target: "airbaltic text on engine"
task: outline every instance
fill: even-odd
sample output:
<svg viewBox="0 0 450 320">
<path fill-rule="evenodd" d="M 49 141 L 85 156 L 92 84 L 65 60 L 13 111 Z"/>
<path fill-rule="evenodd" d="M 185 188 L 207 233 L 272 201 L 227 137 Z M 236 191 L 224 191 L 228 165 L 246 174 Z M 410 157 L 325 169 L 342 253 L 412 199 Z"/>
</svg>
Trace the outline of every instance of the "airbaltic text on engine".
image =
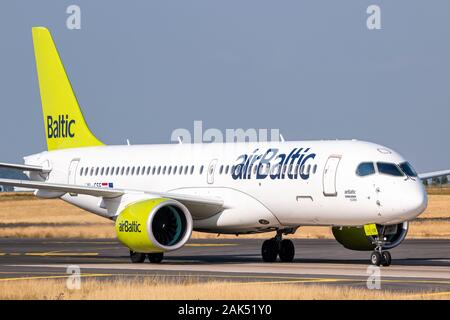
<svg viewBox="0 0 450 320">
<path fill-rule="evenodd" d="M 140 233 L 141 231 L 141 224 L 136 221 L 132 221 L 131 224 L 129 221 L 125 220 L 124 222 L 119 223 L 119 231 L 122 232 L 136 232 Z"/>
</svg>

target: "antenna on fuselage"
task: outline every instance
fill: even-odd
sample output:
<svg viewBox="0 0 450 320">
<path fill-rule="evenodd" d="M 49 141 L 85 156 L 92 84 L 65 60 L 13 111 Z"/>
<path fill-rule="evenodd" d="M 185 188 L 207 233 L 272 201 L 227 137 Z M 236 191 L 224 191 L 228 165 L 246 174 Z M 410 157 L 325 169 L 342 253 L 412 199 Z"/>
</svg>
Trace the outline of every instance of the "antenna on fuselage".
<svg viewBox="0 0 450 320">
<path fill-rule="evenodd" d="M 129 140 L 127 137 L 126 142 L 129 147 L 131 145 Z"/>
<path fill-rule="evenodd" d="M 182 144 L 182 140 L 181 136 L 176 137 L 178 138 L 179 145 L 180 144 Z"/>
<path fill-rule="evenodd" d="M 282 134 L 280 132 L 279 137 L 281 141 L 281 142 L 285 142 L 285 140 Z"/>
</svg>

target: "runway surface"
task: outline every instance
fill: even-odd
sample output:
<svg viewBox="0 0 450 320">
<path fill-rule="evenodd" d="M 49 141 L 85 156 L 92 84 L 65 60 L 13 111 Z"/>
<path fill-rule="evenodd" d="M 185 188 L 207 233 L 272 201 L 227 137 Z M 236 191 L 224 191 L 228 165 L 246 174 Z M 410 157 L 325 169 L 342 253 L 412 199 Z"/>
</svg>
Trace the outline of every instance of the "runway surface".
<svg viewBox="0 0 450 320">
<path fill-rule="evenodd" d="M 57 239 L 0 239 L 0 281 L 15 281 L 23 279 L 47 279 L 68 277 L 67 265 L 76 265 L 81 268 L 82 276 L 106 279 L 117 277 L 150 277 L 161 278 L 168 281 L 183 281 L 191 278 L 200 281 L 216 280 L 223 281 L 237 281 L 255 284 L 263 282 L 272 283 L 281 283 L 322 284 L 343 286 L 366 287 L 368 278 L 373 271 L 369 268 L 369 252 L 348 251 L 333 240 L 294 240 L 296 254 L 294 263 L 263 263 L 260 256 L 260 247 L 263 240 L 231 239 L 216 239 L 192 240 L 183 248 L 175 252 L 167 253 L 162 264 L 133 264 L 129 262 L 128 250 L 115 240 Z M 450 240 L 407 240 L 398 247 L 391 251 L 393 258 L 392 266 L 380 268 L 381 282 L 381 289 L 416 291 L 437 291 L 433 294 L 446 295 L 450 298 Z"/>
</svg>

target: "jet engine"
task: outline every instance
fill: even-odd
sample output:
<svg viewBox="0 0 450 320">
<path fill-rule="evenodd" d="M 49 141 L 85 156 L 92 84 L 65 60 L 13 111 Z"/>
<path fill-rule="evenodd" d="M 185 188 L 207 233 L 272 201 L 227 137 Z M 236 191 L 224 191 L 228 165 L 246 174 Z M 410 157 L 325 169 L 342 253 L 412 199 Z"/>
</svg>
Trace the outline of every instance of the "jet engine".
<svg viewBox="0 0 450 320">
<path fill-rule="evenodd" d="M 337 241 L 347 249 L 361 251 L 369 251 L 374 250 L 376 246 L 374 243 L 375 239 L 374 236 L 366 235 L 364 227 L 333 227 L 332 230 L 334 236 Z M 383 238 L 384 242 L 383 249 L 390 249 L 399 245 L 406 237 L 408 229 L 408 222 L 403 222 L 403 223 L 392 225 L 376 225 L 379 236 Z"/>
<path fill-rule="evenodd" d="M 140 253 L 157 253 L 176 250 L 182 247 L 189 239 L 191 235 L 193 226 L 191 215 L 186 207 L 179 202 L 170 199 L 162 198 L 148 199 L 135 202 L 128 205 L 121 211 L 116 220 L 115 225 L 118 240 L 132 251 Z"/>
</svg>

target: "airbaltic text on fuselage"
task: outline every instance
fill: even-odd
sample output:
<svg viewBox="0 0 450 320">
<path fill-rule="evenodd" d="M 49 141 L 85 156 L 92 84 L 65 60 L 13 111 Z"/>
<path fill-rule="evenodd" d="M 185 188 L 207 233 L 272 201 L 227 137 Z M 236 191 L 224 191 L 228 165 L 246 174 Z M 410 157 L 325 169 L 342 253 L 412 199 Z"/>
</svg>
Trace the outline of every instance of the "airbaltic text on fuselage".
<svg viewBox="0 0 450 320">
<path fill-rule="evenodd" d="M 305 180 L 309 178 L 310 170 L 304 170 L 308 161 L 312 161 L 316 157 L 315 153 L 310 152 L 310 148 L 294 148 L 288 153 L 279 153 L 279 149 L 275 148 L 271 148 L 261 153 L 258 149 L 254 150 L 252 154 L 244 154 L 239 156 L 236 160 L 239 164 L 236 164 L 232 173 L 232 178 L 236 180 L 241 179 L 250 179 L 254 178 L 259 179 L 265 179 L 269 177 L 272 179 L 301 179 Z"/>
<path fill-rule="evenodd" d="M 55 119 L 51 116 L 47 116 L 47 132 L 48 138 L 64 138 L 68 137 L 73 138 L 75 135 L 72 129 L 73 125 L 75 124 L 75 120 L 69 120 L 69 116 L 67 115 L 58 115 Z"/>
</svg>

